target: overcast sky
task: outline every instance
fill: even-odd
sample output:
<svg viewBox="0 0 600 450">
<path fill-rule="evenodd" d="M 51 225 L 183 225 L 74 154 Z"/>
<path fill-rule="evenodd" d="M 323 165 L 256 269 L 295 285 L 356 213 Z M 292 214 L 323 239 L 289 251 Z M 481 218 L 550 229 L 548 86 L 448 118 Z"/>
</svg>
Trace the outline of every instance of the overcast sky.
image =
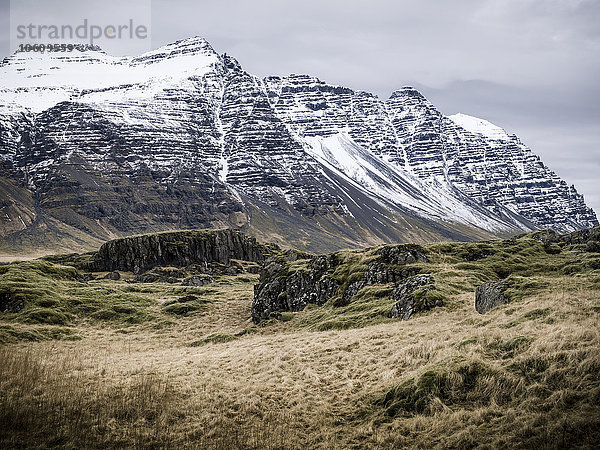
<svg viewBox="0 0 600 450">
<path fill-rule="evenodd" d="M 416 85 L 444 114 L 465 113 L 484 118 L 520 136 L 551 168 L 585 195 L 587 203 L 600 213 L 600 50 L 600 0 L 457 0 L 453 1 L 335 0 L 219 0 L 152 0 L 151 47 L 157 47 L 185 37 L 200 35 L 210 41 L 217 51 L 234 55 L 248 72 L 261 76 L 273 74 L 308 73 L 326 81 L 372 92 L 386 99 L 392 91 L 406 84 Z M 0 13 L 6 25 L 7 0 L 0 0 Z M 7 37 L 0 37 L 0 45 L 8 51 Z"/>
</svg>

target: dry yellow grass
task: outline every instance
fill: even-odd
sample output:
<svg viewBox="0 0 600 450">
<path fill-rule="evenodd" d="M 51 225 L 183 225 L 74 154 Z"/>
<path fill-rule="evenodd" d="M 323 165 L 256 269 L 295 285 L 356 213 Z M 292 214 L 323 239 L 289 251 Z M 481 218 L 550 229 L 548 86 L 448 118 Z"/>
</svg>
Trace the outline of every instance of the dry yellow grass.
<svg viewBox="0 0 600 450">
<path fill-rule="evenodd" d="M 220 300 L 208 305 L 207 314 L 177 319 L 173 325 L 156 329 L 147 324 L 128 328 L 125 334 L 113 329 L 79 325 L 82 340 L 8 344 L 0 348 L 0 447 L 25 447 L 240 448 L 342 448 L 523 447 L 561 448 L 572 446 L 592 448 L 600 445 L 600 299 L 597 289 L 582 288 L 569 277 L 564 277 L 564 291 L 549 289 L 481 316 L 474 311 L 472 295 L 462 294 L 452 300 L 453 308 L 443 308 L 410 320 L 384 323 L 357 329 L 319 332 L 303 330 L 298 326 L 306 312 L 297 313 L 292 320 L 241 333 L 250 326 L 251 284 L 218 293 Z M 401 386 L 408 386 L 411 393 L 432 374 L 444 375 L 422 395 L 419 411 L 390 408 L 390 401 L 406 402 Z M 217 333 L 228 334 L 230 341 L 217 343 L 205 342 Z"/>
</svg>

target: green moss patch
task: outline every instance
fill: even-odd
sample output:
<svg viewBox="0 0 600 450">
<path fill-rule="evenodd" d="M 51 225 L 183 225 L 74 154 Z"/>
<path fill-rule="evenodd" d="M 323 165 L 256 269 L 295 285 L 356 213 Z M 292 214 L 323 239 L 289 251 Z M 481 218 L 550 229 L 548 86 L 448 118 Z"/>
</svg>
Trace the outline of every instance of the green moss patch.
<svg viewBox="0 0 600 450">
<path fill-rule="evenodd" d="M 433 403 L 435 399 L 446 405 L 460 404 L 471 400 L 475 391 L 485 390 L 490 381 L 494 379 L 501 380 L 504 385 L 511 384 L 502 375 L 480 362 L 470 362 L 448 369 L 438 369 L 426 371 L 416 378 L 410 379 L 392 388 L 375 400 L 375 406 L 383 408 L 385 415 L 391 418 L 404 415 L 424 414 L 428 415 L 436 412 Z M 498 404 L 506 401 L 506 397 L 514 395 L 515 391 L 502 393 L 496 391 L 488 401 L 494 401 Z M 478 395 L 476 397 L 482 401 L 486 399 Z"/>
<path fill-rule="evenodd" d="M 0 325 L 0 343 L 11 343 L 19 341 L 34 341 L 57 340 L 80 340 L 81 338 L 74 329 L 66 327 L 48 326 L 26 327 L 16 327 L 12 325 Z"/>
<path fill-rule="evenodd" d="M 163 304 L 163 311 L 170 314 L 186 316 L 195 314 L 205 309 L 207 304 L 211 302 L 212 300 L 205 298 L 200 298 L 195 295 L 190 294 L 168 301 Z"/>
<path fill-rule="evenodd" d="M 10 264 L 2 267 L 2 275 L 0 279 L 0 297 L 5 306 L 0 314 L 1 320 L 31 324 L 60 325 L 70 325 L 82 320 L 100 321 L 123 325 L 145 322 L 154 319 L 149 309 L 157 302 L 153 291 L 142 294 L 133 290 L 126 283 L 101 280 L 83 282 L 81 275 L 75 268 L 54 264 L 46 260 L 36 260 L 27 262 Z"/>
</svg>

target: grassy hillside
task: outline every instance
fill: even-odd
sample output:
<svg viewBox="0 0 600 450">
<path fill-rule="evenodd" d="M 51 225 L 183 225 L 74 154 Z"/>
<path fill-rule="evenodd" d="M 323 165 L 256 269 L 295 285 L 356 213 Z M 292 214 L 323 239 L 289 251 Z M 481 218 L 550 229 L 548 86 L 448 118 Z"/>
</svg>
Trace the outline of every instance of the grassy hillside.
<svg viewBox="0 0 600 450">
<path fill-rule="evenodd" d="M 0 266 L 0 339 L 0 447 L 269 448 L 349 448 L 440 447 L 595 448 L 600 442 L 600 253 L 540 242 L 530 235 L 514 240 L 464 244 L 432 244 L 424 247 L 430 262 L 411 265 L 412 269 L 435 277 L 435 290 L 422 293 L 437 306 L 406 321 L 388 318 L 390 285 L 365 285 L 346 306 L 334 306 L 335 298 L 321 307 L 311 306 L 298 313 L 285 312 L 257 326 L 249 319 L 256 274 L 221 275 L 205 287 L 182 286 L 181 282 L 191 275 L 186 268 L 160 268 L 164 282 L 134 283 L 132 273 L 121 273 L 121 280 L 104 279 L 105 272 L 86 277 L 74 257 L 52 258 Z M 482 282 L 506 279 L 512 301 L 481 316 L 474 309 L 474 289 Z M 335 274 L 343 284 L 362 271 L 377 249 L 343 253 Z M 306 259 L 289 263 L 296 270 L 304 270 Z"/>
</svg>

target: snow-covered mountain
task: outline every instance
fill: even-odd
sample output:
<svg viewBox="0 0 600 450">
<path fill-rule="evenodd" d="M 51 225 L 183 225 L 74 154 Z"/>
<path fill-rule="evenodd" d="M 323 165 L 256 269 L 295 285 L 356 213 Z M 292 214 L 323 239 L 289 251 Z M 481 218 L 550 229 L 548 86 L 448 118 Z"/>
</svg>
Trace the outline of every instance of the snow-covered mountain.
<svg viewBox="0 0 600 450">
<path fill-rule="evenodd" d="M 403 240 L 468 239 L 508 234 L 540 227 L 569 231 L 598 224 L 596 216 L 576 191 L 545 166 L 519 139 L 485 120 L 460 114 L 446 117 L 412 87 L 401 88 L 385 101 L 370 93 L 332 85 L 306 75 L 258 78 L 246 72 L 233 57 L 219 54 L 202 38 L 188 38 L 136 57 L 111 57 L 94 46 L 80 45 L 72 52 L 33 53 L 17 52 L 0 64 L 0 233 L 4 238 L 4 249 L 82 248 L 114 236 L 167 229 L 225 226 L 238 226 L 265 238 L 316 250 Z"/>
</svg>

